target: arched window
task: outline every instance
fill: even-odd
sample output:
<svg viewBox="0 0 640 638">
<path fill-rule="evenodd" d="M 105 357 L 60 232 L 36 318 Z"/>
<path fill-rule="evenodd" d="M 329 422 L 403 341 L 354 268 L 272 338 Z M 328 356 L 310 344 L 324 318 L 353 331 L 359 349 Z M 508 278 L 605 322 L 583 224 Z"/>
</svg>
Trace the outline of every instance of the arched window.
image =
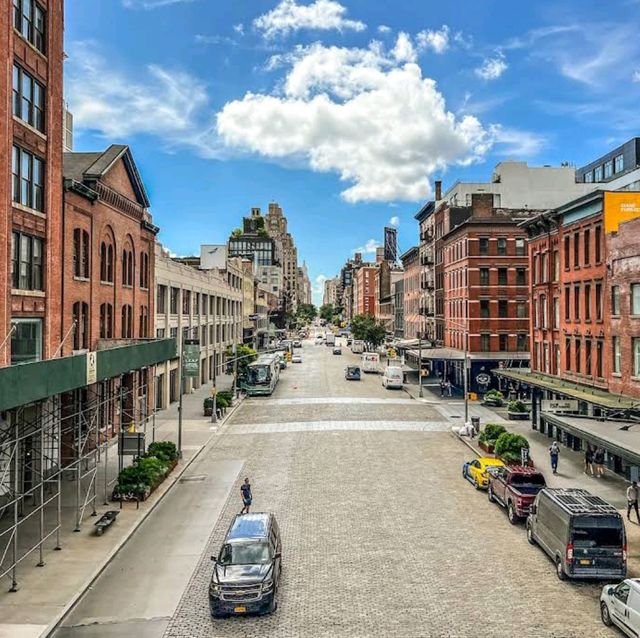
<svg viewBox="0 0 640 638">
<path fill-rule="evenodd" d="M 133 334 L 132 323 L 132 307 L 129 305 L 122 305 L 121 322 L 121 338 L 132 338 Z"/>
<path fill-rule="evenodd" d="M 149 281 L 148 258 L 148 254 L 144 252 L 140 252 L 140 288 L 149 288 Z"/>
<path fill-rule="evenodd" d="M 147 338 L 149 336 L 148 331 L 148 309 L 145 305 L 140 307 L 139 326 L 139 337 L 143 338 Z"/>
<path fill-rule="evenodd" d="M 89 313 L 88 304 L 83 302 L 76 302 L 73 306 L 74 335 L 74 350 L 88 349 L 89 337 Z"/>
<path fill-rule="evenodd" d="M 100 249 L 100 278 L 102 282 L 114 283 L 114 252 L 112 244 L 107 241 L 102 241 Z"/>
<path fill-rule="evenodd" d="M 122 258 L 122 281 L 123 285 L 129 286 L 133 286 L 134 276 L 134 267 L 133 260 L 134 262 L 133 251 L 124 248 Z"/>
<path fill-rule="evenodd" d="M 113 338 L 113 305 L 104 302 L 100 307 L 100 338 Z"/>
</svg>

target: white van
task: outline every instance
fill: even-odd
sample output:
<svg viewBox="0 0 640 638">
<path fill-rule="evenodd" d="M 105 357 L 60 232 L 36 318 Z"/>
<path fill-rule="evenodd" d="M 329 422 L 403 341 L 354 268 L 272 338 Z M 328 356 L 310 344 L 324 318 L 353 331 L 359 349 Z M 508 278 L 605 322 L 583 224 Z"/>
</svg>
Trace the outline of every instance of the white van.
<svg viewBox="0 0 640 638">
<path fill-rule="evenodd" d="M 362 353 L 361 366 L 363 372 L 368 373 L 380 373 L 380 358 L 378 354 L 370 352 Z"/>
<path fill-rule="evenodd" d="M 626 635 L 636 637 L 640 635 L 640 579 L 627 579 L 617 585 L 608 585 L 604 587 L 600 600 L 601 615 L 603 623 L 608 626 L 617 625 Z"/>
<path fill-rule="evenodd" d="M 403 370 L 399 367 L 387 367 L 384 371 L 382 379 L 382 386 L 387 388 L 391 388 L 402 389 L 403 385 Z"/>
</svg>

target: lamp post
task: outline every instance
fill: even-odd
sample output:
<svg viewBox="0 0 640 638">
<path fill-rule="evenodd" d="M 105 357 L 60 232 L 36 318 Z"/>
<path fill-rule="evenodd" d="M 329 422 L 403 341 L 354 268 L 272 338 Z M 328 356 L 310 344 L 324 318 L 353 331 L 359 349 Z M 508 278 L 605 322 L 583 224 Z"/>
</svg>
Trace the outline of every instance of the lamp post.
<svg viewBox="0 0 640 638">
<path fill-rule="evenodd" d="M 469 335 L 467 325 L 453 321 L 450 318 L 447 323 L 464 330 L 463 368 L 463 382 L 464 404 L 464 415 L 465 425 L 469 420 L 468 389 L 468 341 Z"/>
<path fill-rule="evenodd" d="M 419 352 L 418 370 L 419 380 L 419 397 L 422 398 L 423 396 L 422 372 L 422 337 L 420 333 L 418 338 Z"/>
</svg>

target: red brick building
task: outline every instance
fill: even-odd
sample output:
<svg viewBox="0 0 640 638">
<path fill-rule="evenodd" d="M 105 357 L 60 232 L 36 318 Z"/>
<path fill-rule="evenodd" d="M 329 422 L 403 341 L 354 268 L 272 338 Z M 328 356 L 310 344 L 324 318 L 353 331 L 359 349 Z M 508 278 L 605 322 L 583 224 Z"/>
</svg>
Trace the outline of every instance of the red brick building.
<svg viewBox="0 0 640 638">
<path fill-rule="evenodd" d="M 375 317 L 376 295 L 376 282 L 378 267 L 371 265 L 363 265 L 354 272 L 353 295 L 354 315 L 360 315 L 367 314 Z"/>
<path fill-rule="evenodd" d="M 404 268 L 403 282 L 404 298 L 404 306 L 403 310 L 404 324 L 404 338 L 408 340 L 418 339 L 421 325 L 421 313 L 427 310 L 420 307 L 421 299 L 420 277 L 421 273 L 419 248 L 416 246 L 405 252 L 400 258 Z"/>
<path fill-rule="evenodd" d="M 62 166 L 63 0 L 15 0 L 3 3 L 0 12 L 0 49 L 6 62 L 3 81 L 0 85 L 0 164 L 6 171 L 0 184 L 0 366 L 50 358 L 59 347 L 61 309 L 59 305 L 62 193 Z"/>
</svg>

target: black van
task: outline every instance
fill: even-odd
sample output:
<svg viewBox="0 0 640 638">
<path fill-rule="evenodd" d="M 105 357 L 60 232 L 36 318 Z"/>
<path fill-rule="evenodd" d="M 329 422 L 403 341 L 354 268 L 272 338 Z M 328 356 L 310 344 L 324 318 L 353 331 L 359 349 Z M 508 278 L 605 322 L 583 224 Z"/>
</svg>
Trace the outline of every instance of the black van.
<svg viewBox="0 0 640 638">
<path fill-rule="evenodd" d="M 278 525 L 273 514 L 267 513 L 250 513 L 236 516 L 227 533 L 218 557 L 210 557 L 215 563 L 209 589 L 210 610 L 213 617 L 222 617 L 235 614 L 268 613 L 275 611 L 277 604 L 277 595 L 281 571 L 281 541 Z"/>
<path fill-rule="evenodd" d="M 545 488 L 538 493 L 527 520 L 527 536 L 530 544 L 537 544 L 554 560 L 558 577 L 562 580 L 566 578 L 581 579 L 604 579 L 613 580 L 626 578 L 627 550 L 625 529 L 622 517 L 612 505 L 583 489 L 559 489 Z"/>
</svg>

